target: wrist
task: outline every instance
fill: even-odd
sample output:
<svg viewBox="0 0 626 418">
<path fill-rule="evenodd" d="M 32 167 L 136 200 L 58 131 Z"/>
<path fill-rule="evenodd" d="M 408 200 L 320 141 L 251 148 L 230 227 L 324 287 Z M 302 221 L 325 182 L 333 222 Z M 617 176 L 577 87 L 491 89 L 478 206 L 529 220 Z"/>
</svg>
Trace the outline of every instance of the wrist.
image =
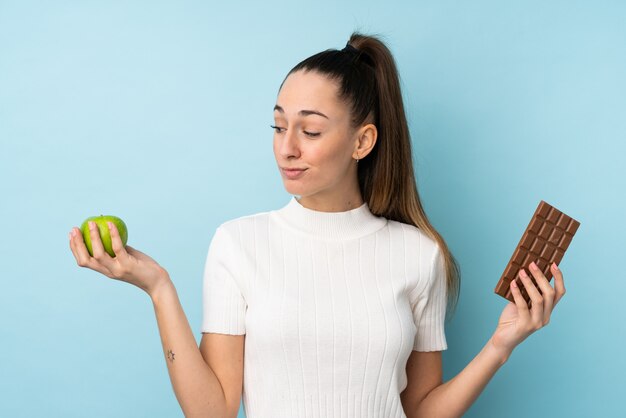
<svg viewBox="0 0 626 418">
<path fill-rule="evenodd" d="M 152 288 L 148 293 L 153 303 L 157 303 L 164 295 L 175 290 L 174 286 L 167 271 L 163 270 L 162 274 L 159 277 L 155 284 Z"/>
<path fill-rule="evenodd" d="M 513 350 L 508 348 L 500 347 L 494 344 L 493 340 L 494 339 L 490 338 L 486 346 L 486 351 L 488 351 L 493 357 L 497 359 L 500 365 L 502 365 L 506 363 L 511 355 Z"/>
</svg>

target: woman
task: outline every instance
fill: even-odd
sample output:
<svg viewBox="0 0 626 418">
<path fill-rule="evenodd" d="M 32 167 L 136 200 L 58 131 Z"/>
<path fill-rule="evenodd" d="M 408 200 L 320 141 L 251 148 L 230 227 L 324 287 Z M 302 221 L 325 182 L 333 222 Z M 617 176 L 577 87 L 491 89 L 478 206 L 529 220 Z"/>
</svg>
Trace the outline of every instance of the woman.
<svg viewBox="0 0 626 418">
<path fill-rule="evenodd" d="M 231 219 L 218 227 L 210 244 L 204 271 L 202 341 L 198 348 L 169 274 L 152 259 L 129 245 L 124 248 L 114 225 L 110 226 L 116 258 L 104 253 L 98 233 L 91 229 L 94 257 L 88 254 L 77 228 L 73 228 L 69 243 L 79 265 L 138 286 L 149 294 L 154 305 L 168 370 L 177 399 L 187 417 L 236 417 L 242 397 L 248 418 L 321 416 L 352 417 L 461 417 L 518 344 L 549 322 L 551 311 L 565 292 L 562 273 L 554 266 L 555 290 L 539 270 L 531 270 L 542 294 L 527 276 L 519 275 L 533 302 L 530 311 L 518 288 L 511 285 L 515 301 L 504 308 L 496 330 L 480 353 L 454 378 L 443 384 L 441 351 L 447 349 L 444 326 L 448 306 L 458 301 L 459 270 L 444 240 L 431 225 L 422 208 L 414 178 L 410 140 L 395 63 L 387 47 L 379 39 L 354 33 L 343 50 L 329 50 L 313 55 L 292 69 L 281 85 L 274 110 L 274 153 L 286 190 L 294 196 L 282 209 Z"/>
</svg>

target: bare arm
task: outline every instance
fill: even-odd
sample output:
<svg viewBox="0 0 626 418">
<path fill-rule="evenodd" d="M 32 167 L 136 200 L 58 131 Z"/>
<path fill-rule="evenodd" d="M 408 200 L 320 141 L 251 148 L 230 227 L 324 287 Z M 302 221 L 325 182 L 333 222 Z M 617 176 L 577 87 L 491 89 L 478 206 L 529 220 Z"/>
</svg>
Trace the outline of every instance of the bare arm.
<svg viewBox="0 0 626 418">
<path fill-rule="evenodd" d="M 460 373 L 450 380 L 436 387 L 419 403 L 414 416 L 419 417 L 438 418 L 461 417 L 475 401 L 499 368 L 507 361 L 510 354 L 493 347 L 491 338 L 483 349 L 478 354 Z"/>
<path fill-rule="evenodd" d="M 214 372 L 204 360 L 181 305 L 174 285 L 168 277 L 157 290 L 151 294 L 162 343 L 163 351 L 169 374 L 176 397 L 186 418 L 204 417 L 236 417 L 239 406 L 238 400 L 236 405 L 228 404 L 222 387 L 219 380 Z"/>
<path fill-rule="evenodd" d="M 124 281 L 140 288 L 149 295 L 153 303 L 168 371 L 176 397 L 186 417 L 190 418 L 211 417 L 224 418 L 235 417 L 238 411 L 242 392 L 243 368 L 243 350 L 245 335 L 221 335 L 208 333 L 203 335 L 201 346 L 198 347 L 181 305 L 175 288 L 166 270 L 146 254 L 128 245 L 124 246 L 115 225 L 109 221 L 108 225 L 115 257 L 111 257 L 104 249 L 98 227 L 91 221 L 89 227 L 93 248 L 93 258 L 88 252 L 81 231 L 73 226 L 70 235 L 70 247 L 78 265 L 97 271 L 111 278 Z"/>
<path fill-rule="evenodd" d="M 555 287 L 553 288 L 541 270 L 532 261 L 528 266 L 537 283 L 537 286 L 522 268 L 518 274 L 532 302 L 530 310 L 526 301 L 522 296 L 517 280 L 511 281 L 510 286 L 515 302 L 507 304 L 503 310 L 495 332 L 481 351 L 459 374 L 449 381 L 435 387 L 419 402 L 415 416 L 432 418 L 461 417 L 474 402 L 497 371 L 508 359 L 515 348 L 530 335 L 548 324 L 553 310 L 565 293 L 564 281 L 562 272 L 554 262 L 551 266 L 555 279 Z M 541 294 L 537 288 L 541 287 Z"/>
</svg>

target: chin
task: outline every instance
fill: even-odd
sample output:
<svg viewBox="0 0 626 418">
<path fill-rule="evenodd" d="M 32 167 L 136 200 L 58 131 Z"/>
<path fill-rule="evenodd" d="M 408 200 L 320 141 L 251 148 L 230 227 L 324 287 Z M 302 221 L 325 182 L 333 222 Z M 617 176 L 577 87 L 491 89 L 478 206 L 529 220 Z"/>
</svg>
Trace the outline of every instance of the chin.
<svg viewBox="0 0 626 418">
<path fill-rule="evenodd" d="M 293 186 L 295 185 L 289 185 L 286 181 L 284 185 L 286 191 L 291 195 L 302 195 L 303 191 L 301 187 Z"/>
<path fill-rule="evenodd" d="M 288 184 L 291 182 L 287 181 L 284 184 L 285 190 L 291 195 L 295 195 L 299 197 L 308 195 L 310 194 L 308 190 L 307 189 L 301 185 L 292 184 Z"/>
</svg>

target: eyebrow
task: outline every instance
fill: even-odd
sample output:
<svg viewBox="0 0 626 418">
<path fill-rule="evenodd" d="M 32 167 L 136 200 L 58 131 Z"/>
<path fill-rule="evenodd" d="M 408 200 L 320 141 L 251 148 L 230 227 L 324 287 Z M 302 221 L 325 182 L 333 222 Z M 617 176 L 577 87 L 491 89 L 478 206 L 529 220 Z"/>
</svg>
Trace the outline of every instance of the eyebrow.
<svg viewBox="0 0 626 418">
<path fill-rule="evenodd" d="M 302 110 L 297 113 L 302 116 L 317 115 L 321 116 L 325 118 L 330 119 L 326 115 L 318 111 L 314 110 Z M 274 111 L 279 111 L 280 113 L 284 113 L 284 109 L 280 106 L 275 104 Z"/>
</svg>

